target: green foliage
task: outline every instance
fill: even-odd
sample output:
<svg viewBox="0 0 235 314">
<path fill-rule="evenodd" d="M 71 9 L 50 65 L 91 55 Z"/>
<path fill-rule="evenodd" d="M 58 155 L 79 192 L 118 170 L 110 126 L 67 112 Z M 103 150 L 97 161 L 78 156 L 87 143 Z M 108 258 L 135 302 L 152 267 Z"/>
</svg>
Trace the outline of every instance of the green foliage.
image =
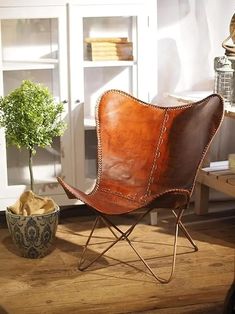
<svg viewBox="0 0 235 314">
<path fill-rule="evenodd" d="M 6 139 L 7 145 L 14 145 L 20 148 L 25 147 L 29 152 L 29 162 L 30 182 L 31 190 L 34 191 L 33 160 L 33 156 L 36 152 L 36 148 L 50 146 L 54 137 L 62 135 L 66 127 L 65 123 L 61 119 L 61 115 L 63 111 L 63 104 L 61 103 L 56 104 L 48 88 L 40 84 L 34 83 L 26 79 L 19 87 L 6 96 L 0 98 L 0 126 L 5 129 Z"/>
<path fill-rule="evenodd" d="M 61 103 L 56 104 L 48 88 L 40 84 L 34 83 L 26 79 L 19 87 L 6 96 L 0 98 L 0 126 L 5 128 L 6 140 L 8 145 L 14 145 L 19 148 L 24 147 L 36 154 L 36 147 L 44 147 L 51 144 L 54 137 L 62 135 L 65 129 L 65 124 L 61 119 L 61 114 L 63 111 L 63 104 Z"/>
</svg>

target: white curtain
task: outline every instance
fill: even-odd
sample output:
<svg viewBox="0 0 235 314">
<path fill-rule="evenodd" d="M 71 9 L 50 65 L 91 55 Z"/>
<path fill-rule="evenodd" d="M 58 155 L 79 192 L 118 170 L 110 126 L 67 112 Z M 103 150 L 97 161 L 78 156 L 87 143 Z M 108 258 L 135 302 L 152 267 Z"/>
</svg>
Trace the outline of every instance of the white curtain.
<svg viewBox="0 0 235 314">
<path fill-rule="evenodd" d="M 229 27 L 231 19 L 235 11 L 235 0 L 157 0 L 158 30 L 157 29 L 158 51 L 158 91 L 152 102 L 165 105 L 168 100 L 165 94 L 186 91 L 213 91 L 214 77 L 214 66 L 213 62 L 215 57 L 224 55 L 224 50 L 221 45 L 223 40 L 229 35 Z M 213 146 L 212 151 L 212 160 L 226 160 L 229 153 L 235 153 L 235 119 L 226 118 Z"/>
</svg>

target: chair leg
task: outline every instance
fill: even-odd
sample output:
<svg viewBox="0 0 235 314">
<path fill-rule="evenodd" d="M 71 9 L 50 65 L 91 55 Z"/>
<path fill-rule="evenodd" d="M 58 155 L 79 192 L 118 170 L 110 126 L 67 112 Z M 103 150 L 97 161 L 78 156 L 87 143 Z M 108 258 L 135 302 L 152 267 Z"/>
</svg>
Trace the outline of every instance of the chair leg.
<svg viewBox="0 0 235 314">
<path fill-rule="evenodd" d="M 196 251 L 197 247 L 186 229 L 182 223 L 181 220 L 184 210 L 180 208 L 178 215 L 174 210 L 173 212 L 176 218 L 173 251 L 171 267 L 170 274 L 168 278 L 166 279 L 156 275 L 146 261 L 140 254 L 129 239 L 128 236 L 131 234 L 135 227 L 143 217 L 149 213 L 148 211 L 140 215 L 136 222 L 132 225 L 124 232 L 105 216 L 101 214 L 100 217 L 97 217 L 93 227 L 84 248 L 80 261 L 79 266 L 79 270 L 85 270 L 95 262 L 102 256 L 111 248 L 118 242 L 121 240 L 126 240 L 127 242 L 139 258 L 155 279 L 161 283 L 169 283 L 173 276 L 175 268 L 176 260 L 177 246 L 178 232 L 179 228 L 181 229 Z M 116 238 L 112 243 L 95 258 L 90 262 L 84 266 L 81 265 L 85 262 L 83 258 L 86 250 L 89 243 L 98 221 L 98 219 L 102 219 Z M 119 237 L 114 233 L 111 227 L 113 227 L 120 235 Z"/>
<path fill-rule="evenodd" d="M 117 240 L 118 238 L 118 237 L 112 229 L 111 227 L 101 215 L 100 217 L 105 224 L 114 236 Z"/>
<path fill-rule="evenodd" d="M 80 267 L 84 261 L 83 257 L 84 257 L 86 251 L 92 236 L 97 225 L 99 221 L 100 217 L 98 215 L 95 220 L 91 231 L 89 236 L 83 249 L 82 255 L 81 255 L 78 267 L 80 270 Z"/>
<path fill-rule="evenodd" d="M 179 224 L 179 226 L 181 230 L 192 245 L 193 246 L 195 251 L 198 251 L 198 247 L 197 246 L 190 235 L 185 227 L 181 221 L 180 219 Z M 172 211 L 175 216 L 176 217 L 177 217 L 177 213 L 173 210 Z"/>
<path fill-rule="evenodd" d="M 170 282 L 173 276 L 175 268 L 176 258 L 177 245 L 178 231 L 178 224 L 176 224 L 175 227 L 175 235 L 174 242 L 173 255 L 171 267 L 170 275 L 167 279 L 163 278 L 162 278 L 154 273 L 154 272 L 143 257 L 140 254 L 133 245 L 133 243 L 127 238 L 126 240 L 131 247 L 139 258 L 150 272 L 156 280 L 160 282 L 165 284 Z"/>
</svg>

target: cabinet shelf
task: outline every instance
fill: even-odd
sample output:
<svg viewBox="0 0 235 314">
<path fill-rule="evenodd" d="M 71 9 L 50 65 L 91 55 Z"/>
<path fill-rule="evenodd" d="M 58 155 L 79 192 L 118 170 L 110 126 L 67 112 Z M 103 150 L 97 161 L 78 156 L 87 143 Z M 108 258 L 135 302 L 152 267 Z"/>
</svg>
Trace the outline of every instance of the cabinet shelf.
<svg viewBox="0 0 235 314">
<path fill-rule="evenodd" d="M 112 61 L 106 60 L 108 61 L 84 61 L 84 66 L 85 68 L 96 67 L 114 67 L 127 66 L 131 66 L 129 67 L 136 65 L 136 61 Z"/>
<path fill-rule="evenodd" d="M 14 61 L 16 60 L 3 61 L 3 71 L 11 71 L 28 70 L 47 69 L 54 69 L 57 64 L 58 64 L 58 60 L 56 59 L 40 59 L 38 60 L 30 60 L 28 61 L 24 60 L 20 60 Z"/>
<path fill-rule="evenodd" d="M 86 117 L 84 120 L 84 125 L 85 129 L 94 129 L 96 127 L 96 123 L 95 118 L 90 117 Z"/>
</svg>

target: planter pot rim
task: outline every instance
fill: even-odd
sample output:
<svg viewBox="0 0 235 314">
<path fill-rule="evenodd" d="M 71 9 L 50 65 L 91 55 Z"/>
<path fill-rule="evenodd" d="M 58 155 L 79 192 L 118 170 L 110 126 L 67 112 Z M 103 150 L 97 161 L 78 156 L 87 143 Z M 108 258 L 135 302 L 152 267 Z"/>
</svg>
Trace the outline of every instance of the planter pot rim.
<svg viewBox="0 0 235 314">
<path fill-rule="evenodd" d="M 23 217 L 27 218 L 39 216 L 48 216 L 60 210 L 60 207 L 57 205 L 54 209 L 54 210 L 47 213 L 38 214 L 28 215 L 30 216 L 25 216 L 20 214 L 16 214 L 12 212 L 9 208 L 8 206 L 6 209 L 6 211 L 13 216 L 18 217 Z"/>
</svg>

